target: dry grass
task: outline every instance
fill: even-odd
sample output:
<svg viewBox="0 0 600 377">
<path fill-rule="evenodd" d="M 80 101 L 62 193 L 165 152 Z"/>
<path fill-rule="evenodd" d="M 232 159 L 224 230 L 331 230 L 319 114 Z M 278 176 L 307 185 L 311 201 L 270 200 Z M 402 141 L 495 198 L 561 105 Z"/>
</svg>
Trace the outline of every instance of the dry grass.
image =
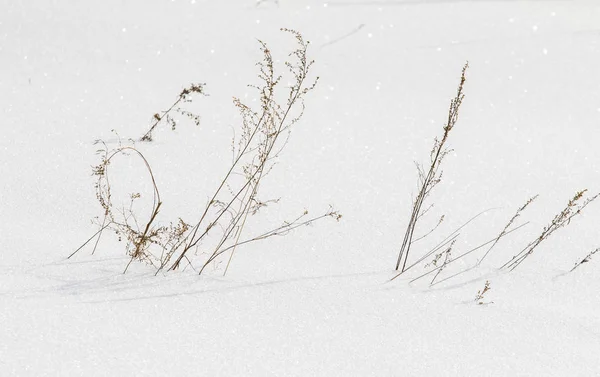
<svg viewBox="0 0 600 377">
<path fill-rule="evenodd" d="M 427 207 L 424 204 L 434 188 L 440 183 L 443 173 L 441 166 L 444 159 L 450 151 L 446 146 L 450 133 L 458 121 L 460 107 L 464 99 L 464 95 L 463 91 L 466 80 L 466 73 L 468 66 L 467 62 L 463 68 L 456 95 L 450 102 L 447 121 L 443 129 L 443 133 L 441 139 L 435 139 L 433 147 L 430 153 L 430 163 L 427 172 L 422 166 L 417 163 L 419 192 L 414 201 L 411 214 L 400 250 L 395 269 L 401 272 L 405 272 L 411 246 L 417 240 L 413 240 L 414 234 L 418 221 L 427 213 L 431 206 Z M 438 223 L 442 221 L 442 217 Z"/>
<path fill-rule="evenodd" d="M 575 263 L 574 267 L 568 272 L 573 272 L 576 268 L 580 267 L 582 264 L 587 263 L 591 261 L 593 255 L 599 252 L 600 252 L 600 248 L 596 248 L 596 249 L 587 254 L 585 258 L 584 258 L 580 261 L 576 263 Z"/>
<path fill-rule="evenodd" d="M 487 279 L 484 285 L 484 288 L 478 291 L 474 301 L 479 305 L 485 305 L 493 303 L 494 302 L 484 302 L 486 293 L 490 291 L 491 290 L 490 283 Z"/>
<path fill-rule="evenodd" d="M 242 119 L 239 135 L 232 143 L 233 158 L 230 166 L 222 177 L 207 203 L 199 212 L 197 221 L 189 223 L 181 219 L 167 226 L 161 225 L 158 219 L 163 204 L 150 163 L 137 146 L 120 146 L 111 150 L 104 142 L 101 151 L 101 161 L 93 170 L 96 181 L 96 196 L 103 210 L 103 220 L 98 222 L 99 230 L 69 257 L 96 238 L 95 249 L 105 230 L 112 230 L 119 239 L 126 241 L 126 249 L 130 259 L 125 272 L 133 260 L 145 261 L 155 267 L 157 273 L 163 270 L 177 270 L 184 263 L 201 273 L 205 271 L 206 267 L 228 252 L 226 273 L 237 247 L 276 236 L 283 236 L 295 229 L 308 225 L 325 218 L 340 220 L 341 215 L 331 207 L 322 214 L 311 217 L 304 210 L 299 216 L 276 227 L 252 236 L 243 237 L 244 229 L 249 219 L 267 205 L 277 203 L 279 199 L 259 199 L 260 187 L 273 168 L 289 140 L 291 130 L 301 119 L 305 109 L 304 98 L 316 85 L 318 77 L 310 79 L 311 68 L 314 62 L 306 57 L 310 42 L 305 41 L 300 33 L 289 29 L 281 29 L 293 37 L 297 47 L 289 54 L 290 60 L 284 63 L 285 71 L 284 76 L 280 75 L 271 51 L 265 42 L 259 41 L 262 60 L 258 62 L 258 85 L 249 85 L 256 90 L 260 99 L 258 107 L 251 107 L 235 97 L 233 102 Z M 131 194 L 129 207 L 116 209 L 112 199 L 112 182 L 108 179 L 111 165 L 116 156 L 126 156 L 139 158 L 143 161 L 151 179 L 153 190 L 152 208 L 148 219 L 141 222 L 133 204 L 141 194 Z M 155 114 L 151 126 L 139 140 L 149 142 L 153 140 L 153 131 L 164 124 L 174 129 L 177 123 L 173 113 L 177 113 L 198 124 L 200 117 L 180 107 L 191 100 L 194 93 L 204 95 L 204 84 L 194 84 L 182 91 L 174 103 L 165 111 Z M 285 88 L 281 83 L 283 78 L 291 84 Z"/>
<path fill-rule="evenodd" d="M 184 88 L 174 103 L 166 110 L 159 113 L 155 113 L 150 127 L 146 133 L 140 138 L 140 141 L 149 142 L 153 141 L 153 132 L 157 127 L 158 125 L 166 123 L 172 130 L 176 130 L 177 123 L 176 119 L 171 115 L 174 113 L 178 113 L 192 120 L 198 126 L 200 122 L 200 116 L 192 113 L 179 106 L 183 104 L 192 102 L 194 94 L 207 95 L 204 91 L 205 84 L 191 84 L 188 88 Z"/>
<path fill-rule="evenodd" d="M 412 262 L 408 263 L 411 246 L 416 242 L 428 236 L 440 225 L 444 218 L 443 215 L 434 227 L 419 238 L 413 237 L 419 221 L 432 208 L 433 204 L 425 204 L 433 190 L 441 181 L 443 173 L 441 167 L 446 156 L 451 151 L 447 146 L 447 141 L 458 120 L 460 109 L 464 99 L 464 88 L 468 63 L 463 68 L 456 95 L 450 102 L 447 119 L 441 138 L 436 138 L 430 153 L 430 160 L 427 170 L 422 165 L 417 164 L 419 192 L 413 202 L 412 210 L 395 267 L 396 273 L 390 281 L 399 277 L 409 270 L 419 265 L 423 265 L 426 270 L 410 280 L 410 284 L 428 276 L 432 276 L 429 282 L 430 286 L 436 285 L 465 273 L 480 266 L 503 238 L 525 226 L 528 222 L 517 225 L 517 221 L 528 207 L 537 199 L 538 195 L 533 196 L 524 203 L 509 220 L 497 236 L 477 246 L 465 251 L 460 250 L 457 241 L 463 229 L 488 210 L 481 212 L 470 219 L 446 237 L 434 247 Z M 542 231 L 540 235 L 500 268 L 512 271 L 516 268 L 556 231 L 570 224 L 571 220 L 578 215 L 593 201 L 597 198 L 600 194 L 584 199 L 587 189 L 576 193 L 566 206 Z M 475 264 L 461 266 L 443 274 L 456 262 L 479 251 L 484 251 Z M 598 249 L 591 253 L 573 268 L 587 262 Z M 482 296 L 490 288 L 486 282 L 486 288 L 480 292 Z"/>
<path fill-rule="evenodd" d="M 510 270 L 511 271 L 515 269 L 520 265 L 545 241 L 554 233 L 558 230 L 570 224 L 572 219 L 576 216 L 580 215 L 583 209 L 596 199 L 600 194 L 597 194 L 584 200 L 583 199 L 587 190 L 586 189 L 576 193 L 572 199 L 570 199 L 565 208 L 553 218 L 549 225 L 545 226 L 537 238 L 532 241 L 516 255 L 510 260 L 504 264 L 501 268 Z"/>
</svg>

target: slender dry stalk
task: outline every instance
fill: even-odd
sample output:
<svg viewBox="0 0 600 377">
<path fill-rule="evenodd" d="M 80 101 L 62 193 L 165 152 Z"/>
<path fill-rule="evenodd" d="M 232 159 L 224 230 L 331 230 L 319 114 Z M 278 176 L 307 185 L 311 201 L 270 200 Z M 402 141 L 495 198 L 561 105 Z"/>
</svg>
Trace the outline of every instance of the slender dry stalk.
<svg viewBox="0 0 600 377">
<path fill-rule="evenodd" d="M 583 259 L 580 262 L 576 263 L 575 263 L 574 267 L 568 272 L 572 272 L 577 268 L 583 264 L 586 263 L 590 262 L 592 258 L 592 254 L 593 255 L 599 252 L 600 252 L 600 247 L 592 251 Z"/>
<path fill-rule="evenodd" d="M 541 233 L 536 239 L 532 241 L 516 255 L 502 266 L 502 269 L 506 268 L 511 271 L 516 268 L 534 252 L 537 247 L 551 236 L 556 231 L 570 224 L 572 218 L 580 214 L 582 210 L 586 207 L 598 197 L 600 193 L 588 198 L 581 202 L 587 189 L 577 192 L 572 199 L 570 199 L 566 207 L 559 213 L 555 216 L 548 226 L 544 227 Z"/>
<path fill-rule="evenodd" d="M 496 238 L 493 238 L 463 253 L 449 261 L 444 268 L 453 263 L 481 249 L 486 246 L 491 244 L 496 241 Z M 442 266 L 438 266 L 429 271 L 411 280 L 410 283 L 411 283 L 431 274 L 438 271 Z M 525 223 L 518 226 L 513 229 L 506 232 L 503 237 L 504 237 L 514 232 L 527 225 L 529 223 Z M 392 281 L 402 275 L 401 272 L 388 281 Z M 440 283 L 442 281 L 438 281 L 436 284 Z M 448 280 L 445 278 L 443 281 Z"/>
<path fill-rule="evenodd" d="M 445 268 L 449 264 L 452 262 L 452 257 L 451 253 L 456 240 L 453 240 L 447 249 L 441 253 L 437 255 L 432 264 L 437 267 L 437 271 L 430 283 L 431 286 L 435 281 L 440 274 Z M 441 265 L 438 268 L 439 261 L 443 258 L 444 259 Z"/>
<path fill-rule="evenodd" d="M 441 224 L 444 220 L 445 219 L 445 215 L 442 215 L 434 227 L 433 227 L 427 232 L 421 236 L 417 238 L 415 238 L 412 242 L 413 244 L 425 238 L 434 232 Z"/>
<path fill-rule="evenodd" d="M 330 210 L 324 214 L 309 219 L 303 220 L 308 215 L 308 211 L 303 212 L 303 214 L 291 221 L 283 224 L 276 228 L 243 241 L 236 240 L 236 242 L 229 246 L 218 250 L 218 252 L 213 254 L 204 264 L 199 272 L 200 275 L 206 267 L 218 257 L 223 254 L 240 246 L 254 242 L 264 240 L 276 236 L 284 236 L 290 233 L 291 231 L 303 226 L 308 226 L 319 220 L 326 218 L 332 218 L 338 221 L 341 219 L 342 215 L 331 207 Z"/>
<path fill-rule="evenodd" d="M 487 304 L 483 301 L 485 298 L 485 294 L 489 291 L 491 290 L 490 283 L 490 282 L 486 280 L 484 287 L 484 288 L 478 291 L 474 301 L 479 305 L 482 305 Z"/>
<path fill-rule="evenodd" d="M 513 217 L 509 220 L 507 224 L 496 238 L 484 244 L 470 250 L 449 261 L 445 262 L 443 266 L 437 266 L 437 263 L 432 263 L 425 265 L 426 268 L 433 264 L 434 269 L 414 279 L 413 281 L 417 280 L 432 273 L 436 272 L 435 278 L 431 281 L 430 286 L 433 286 L 465 273 L 479 266 L 481 262 L 499 242 L 502 238 L 510 233 L 509 228 L 513 225 L 515 221 L 521 214 L 538 196 L 537 195 L 527 200 L 525 204 L 518 209 Z M 438 276 L 446 266 L 450 264 L 454 261 L 458 260 L 480 249 L 489 244 L 491 244 L 484 255 L 475 265 L 453 274 L 441 280 L 437 280 Z M 429 252 L 416 263 L 419 263 L 434 253 Z M 440 258 L 443 254 L 437 254 L 435 261 Z M 516 230 L 529 223 L 528 222 L 517 227 Z M 481 212 L 476 217 L 482 214 Z M 469 222 L 473 220 L 473 217 Z"/>
<path fill-rule="evenodd" d="M 167 123 L 172 130 L 175 130 L 177 122 L 172 115 L 174 111 L 193 120 L 196 125 L 199 125 L 200 120 L 199 116 L 183 109 L 179 107 L 180 103 L 192 102 L 192 95 L 195 93 L 206 96 L 204 89 L 205 84 L 191 84 L 188 88 L 184 88 L 176 100 L 167 110 L 154 114 L 152 123 L 149 129 L 139 140 L 149 142 L 153 140 L 152 133 L 159 124 L 163 123 Z"/>
<path fill-rule="evenodd" d="M 527 200 L 527 202 L 522 206 L 518 208 L 514 216 L 511 218 L 503 229 L 499 234 L 495 241 L 489 248 L 483 256 L 477 263 L 476 266 L 479 266 L 499 241 L 506 233 L 507 230 L 512 226 L 515 221 L 521 214 L 539 195 L 535 195 Z"/>
<path fill-rule="evenodd" d="M 239 229 L 236 233 L 236 237 L 234 245 L 230 246 L 231 252 L 229 258 L 228 258 L 226 266 L 223 273 L 223 276 L 226 276 L 236 251 L 237 246 L 240 245 L 240 239 L 242 232 L 247 220 L 249 212 L 249 208 L 245 211 L 242 223 Z"/>
<path fill-rule="evenodd" d="M 90 242 L 95 238 L 100 235 L 101 235 L 104 230 L 109 227 L 109 224 L 107 224 L 103 223 L 103 224 L 98 231 L 91 236 L 72 253 L 66 258 L 69 259 L 79 252 L 81 250 Z M 96 242 L 96 246 L 97 244 L 99 242 Z M 99 236 L 98 239 L 100 238 Z M 95 246 L 94 249 L 95 251 Z"/>
<path fill-rule="evenodd" d="M 435 139 L 433 147 L 430 154 L 430 165 L 426 174 L 423 168 L 418 166 L 420 190 L 414 201 L 412 211 L 400 250 L 396 265 L 395 270 L 401 269 L 401 273 L 405 271 L 411 246 L 414 242 L 413 237 L 418 220 L 427 212 L 428 208 L 423 209 L 423 204 L 433 189 L 441 180 L 442 175 L 441 166 L 445 156 L 451 151 L 445 147 L 450 133 L 458 121 L 460 107 L 464 98 L 463 90 L 466 79 L 466 71 L 468 67 L 468 62 L 463 66 L 461 77 L 456 96 L 452 99 L 449 107 L 448 118 L 446 124 L 443 128 L 444 132 L 441 139 Z"/>
</svg>

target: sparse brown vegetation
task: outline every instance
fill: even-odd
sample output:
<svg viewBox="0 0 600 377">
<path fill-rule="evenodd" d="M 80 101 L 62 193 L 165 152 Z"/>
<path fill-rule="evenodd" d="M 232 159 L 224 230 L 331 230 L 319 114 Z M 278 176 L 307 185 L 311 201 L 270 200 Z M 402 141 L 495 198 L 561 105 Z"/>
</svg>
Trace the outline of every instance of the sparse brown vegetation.
<svg viewBox="0 0 600 377">
<path fill-rule="evenodd" d="M 504 264 L 501 268 L 505 268 L 511 271 L 516 268 L 535 251 L 536 248 L 558 230 L 570 224 L 572 219 L 581 213 L 581 211 L 597 198 L 600 194 L 597 194 L 582 201 L 587 190 L 586 189 L 576 193 L 573 198 L 569 200 L 566 207 L 554 217 L 550 224 L 545 227 L 537 238 L 532 241 L 516 255 L 510 260 Z"/>
<path fill-rule="evenodd" d="M 300 33 L 289 29 L 281 29 L 295 39 L 297 48 L 290 53 L 291 60 L 284 63 L 287 70 L 286 78 L 291 84 L 284 88 L 281 83 L 282 78 L 266 43 L 259 41 L 262 60 L 257 63 L 259 84 L 249 86 L 256 90 L 260 99 L 258 107 L 251 107 L 238 98 L 233 101 L 242 118 L 241 133 L 232 146 L 233 160 L 195 222 L 189 223 L 181 219 L 167 226 L 161 225 L 158 216 L 163 205 L 158 187 L 148 160 L 136 146 L 121 146 L 111 150 L 105 143 L 99 142 L 105 147 L 100 150 L 101 162 L 93 168 L 93 174 L 96 178 L 96 197 L 103 210 L 103 218 L 98 223 L 100 230 L 71 255 L 96 238 L 95 249 L 106 228 L 113 231 L 119 239 L 126 241 L 126 249 L 130 259 L 125 271 L 133 260 L 145 261 L 155 267 L 157 272 L 178 269 L 183 262 L 202 273 L 206 267 L 226 253 L 230 254 L 224 274 L 230 264 L 236 247 L 275 236 L 282 236 L 299 227 L 311 224 L 325 218 L 340 220 L 341 215 L 331 207 L 321 215 L 310 217 L 306 209 L 297 217 L 274 228 L 254 236 L 242 237 L 247 221 L 269 203 L 277 203 L 279 199 L 261 200 L 259 196 L 261 184 L 271 171 L 289 139 L 292 127 L 300 120 L 304 112 L 304 96 L 314 88 L 319 78 L 309 78 L 313 61 L 307 58 L 309 42 L 305 41 Z M 153 190 L 152 210 L 148 220 L 141 221 L 132 204 L 141 196 L 137 192 L 130 196 L 131 203 L 128 208 L 116 209 L 112 199 L 112 183 L 109 179 L 110 165 L 117 156 L 134 156 L 142 159 L 151 178 Z M 175 111 L 198 124 L 200 117 L 179 106 L 192 100 L 191 94 L 204 94 L 204 84 L 194 84 L 182 91 L 175 102 L 164 112 L 155 114 L 150 128 L 139 140 L 149 142 L 153 140 L 152 133 L 162 123 L 174 129 L 177 122 L 171 114 Z M 207 256 L 199 262 L 193 261 L 199 254 Z M 198 252 L 200 245 L 203 250 Z"/>
<path fill-rule="evenodd" d="M 481 265 L 501 239 L 528 224 L 527 222 L 516 226 L 516 221 L 529 206 L 533 202 L 537 199 L 538 195 L 533 196 L 522 205 L 495 238 L 466 251 L 460 251 L 457 242 L 461 230 L 470 223 L 487 211 L 483 211 L 469 220 L 416 260 L 409 264 L 408 259 L 412 244 L 430 235 L 445 220 L 443 215 L 435 226 L 421 237 L 415 238 L 414 234 L 420 219 L 432 208 L 433 204 L 425 205 L 425 201 L 430 195 L 433 189 L 441 182 L 442 174 L 441 166 L 446 156 L 451 150 L 446 146 L 450 133 L 456 125 L 464 96 L 465 75 L 468 67 L 468 62 L 463 68 L 456 95 L 450 102 L 447 120 L 440 139 L 435 138 L 430 155 L 429 166 L 427 170 L 417 163 L 419 193 L 414 200 L 411 213 L 395 267 L 397 272 L 391 280 L 395 279 L 414 267 L 422 263 L 427 271 L 411 279 L 411 283 L 433 274 L 433 278 L 429 282 L 430 286 L 446 281 L 469 271 Z M 564 210 L 560 212 L 535 240 L 531 241 L 525 248 L 502 266 L 501 269 L 513 270 L 517 267 L 544 241 L 559 229 L 569 224 L 572 218 L 580 214 L 582 210 L 600 195 L 596 195 L 583 200 L 586 189 L 577 193 L 569 202 Z M 489 246 L 479 260 L 471 266 L 462 266 L 442 278 L 442 272 L 457 261 L 482 249 Z M 585 263 L 593 252 L 580 263 Z"/>
<path fill-rule="evenodd" d="M 596 248 L 596 249 L 587 254 L 585 258 L 584 258 L 580 261 L 576 263 L 575 263 L 574 267 L 568 272 L 572 272 L 577 268 L 583 264 L 591 261 L 593 255 L 599 252 L 600 252 L 600 248 Z"/>
<path fill-rule="evenodd" d="M 479 290 L 475 298 L 475 302 L 479 305 L 486 305 L 494 302 L 485 302 L 485 294 L 489 291 L 491 290 L 490 283 L 490 282 L 486 280 L 485 284 L 483 289 Z"/>
<path fill-rule="evenodd" d="M 304 115 L 304 97 L 315 88 L 318 78 L 309 77 L 313 62 L 307 58 L 308 42 L 295 30 L 281 29 L 295 38 L 297 48 L 290 53 L 291 60 L 285 62 L 287 87 L 282 88 L 282 76 L 266 43 L 259 41 L 262 58 L 258 63 L 258 84 L 248 85 L 257 91 L 258 105 L 253 107 L 238 98 L 232 100 L 241 117 L 240 131 L 231 144 L 232 160 L 204 207 L 200 208 L 196 221 L 189 223 L 180 218 L 166 224 L 158 218 L 163 205 L 157 183 L 149 161 L 135 143 L 111 149 L 106 143 L 99 141 L 101 162 L 92 168 L 96 180 L 96 197 L 103 210 L 103 215 L 97 219 L 98 231 L 69 257 L 94 240 L 93 253 L 105 231 L 113 231 L 120 241 L 126 241 L 126 250 L 130 258 L 125 271 L 134 260 L 143 261 L 154 266 L 157 273 L 164 270 L 172 271 L 186 265 L 202 274 L 210 264 L 226 261 L 223 273 L 227 272 L 238 246 L 287 234 L 293 230 L 326 218 L 340 221 L 341 215 L 331 207 L 321 214 L 311 218 L 306 210 L 291 220 L 256 235 L 246 236 L 244 230 L 250 218 L 268 205 L 279 203 L 279 199 L 259 199 L 260 187 L 273 168 L 289 140 L 291 129 Z M 408 263 L 411 249 L 415 243 L 431 235 L 446 219 L 443 214 L 429 230 L 416 237 L 415 232 L 420 221 L 434 205 L 426 203 L 434 189 L 443 179 L 442 163 L 451 150 L 448 146 L 449 136 L 457 123 L 464 95 L 468 62 L 463 67 L 455 96 L 451 99 L 447 117 L 441 136 L 434 139 L 427 168 L 417 162 L 418 192 L 412 203 L 411 212 L 395 266 L 396 274 L 391 281 L 422 263 L 426 271 L 410 279 L 411 283 L 431 275 L 430 286 L 442 283 L 479 266 L 503 238 L 525 226 L 528 222 L 516 225 L 517 220 L 539 195 L 532 196 L 519 208 L 495 237 L 465 251 L 461 250 L 458 240 L 463 229 L 489 210 L 485 210 L 474 216 L 422 255 Z M 133 206 L 142 194 L 130 193 L 130 205 L 117 209 L 113 202 L 112 183 L 109 179 L 109 169 L 118 156 L 137 158 L 142 160 L 152 183 L 152 204 L 147 218 L 142 219 Z M 564 227 L 600 194 L 584 199 L 586 189 L 577 193 L 541 233 L 501 268 L 512 271 L 531 255 L 537 247 L 559 229 Z M 154 130 L 163 124 L 174 130 L 179 120 L 174 114 L 178 114 L 198 125 L 201 117 L 185 109 L 183 105 L 192 101 L 195 94 L 205 96 L 204 84 L 193 84 L 183 90 L 167 110 L 154 114 L 150 127 L 139 141 L 152 142 Z M 456 262 L 480 250 L 485 250 L 478 260 L 470 265 L 449 269 Z M 597 248 L 573 268 L 589 261 Z M 489 289 L 488 282 L 481 295 Z"/>
<path fill-rule="evenodd" d="M 426 214 L 431 207 L 424 207 L 425 200 L 429 197 L 433 189 L 440 183 L 443 173 L 441 166 L 444 159 L 450 151 L 446 146 L 450 133 L 458 121 L 460 107 L 464 98 L 463 90 L 466 79 L 466 72 L 468 68 L 468 62 L 463 66 L 461 77 L 456 96 L 451 100 L 449 108 L 447 121 L 443 129 L 443 133 L 441 139 L 435 139 L 433 147 L 430 153 L 430 163 L 427 172 L 421 165 L 417 164 L 419 191 L 414 201 L 412 211 L 400 250 L 395 269 L 401 272 L 405 272 L 411 246 L 415 242 L 413 239 L 415 229 L 420 218 Z M 438 223 L 442 222 L 442 217 Z"/>
<path fill-rule="evenodd" d="M 140 141 L 149 142 L 153 140 L 153 132 L 157 127 L 160 124 L 166 123 L 172 130 L 176 130 L 177 122 L 171 113 L 178 113 L 192 120 L 198 126 L 200 122 L 200 116 L 184 109 L 180 107 L 180 104 L 192 102 L 194 93 L 205 96 L 204 88 L 206 84 L 191 84 L 188 88 L 184 88 L 174 103 L 166 110 L 160 113 L 156 113 L 153 115 L 151 125 L 147 132 L 140 138 Z"/>
</svg>

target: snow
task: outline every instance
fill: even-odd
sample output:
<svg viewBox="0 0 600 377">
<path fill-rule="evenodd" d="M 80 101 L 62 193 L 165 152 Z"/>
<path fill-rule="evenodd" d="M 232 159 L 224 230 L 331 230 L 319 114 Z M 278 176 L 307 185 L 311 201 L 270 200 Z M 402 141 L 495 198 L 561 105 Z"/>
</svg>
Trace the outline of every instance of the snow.
<svg viewBox="0 0 600 377">
<path fill-rule="evenodd" d="M 5 2 L 0 19 L 0 125 L 0 376 L 84 375 L 403 376 L 590 376 L 600 374 L 600 286 L 598 258 L 568 271 L 599 245 L 600 206 L 596 201 L 539 247 L 518 269 L 509 273 L 496 269 L 534 239 L 579 189 L 600 193 L 600 86 L 597 68 L 600 64 L 600 4 L 594 1 L 316 0 L 279 1 L 229 0 L 93 2 L 31 0 Z M 232 95 L 252 102 L 254 94 L 246 85 L 256 81 L 255 62 L 261 58 L 257 38 L 266 42 L 277 59 L 283 61 L 294 46 L 291 38 L 278 30 L 282 27 L 297 29 L 312 43 L 309 52 L 320 82 L 307 97 L 305 117 L 296 126 L 278 164 L 263 185 L 263 196 L 282 199 L 252 219 L 251 231 L 266 229 L 307 209 L 315 215 L 334 205 L 343 215 L 341 222 L 324 221 L 283 236 L 240 248 L 225 278 L 221 262 L 200 277 L 191 270 L 155 274 L 153 267 L 135 263 L 122 275 L 128 260 L 122 244 L 106 237 L 93 254 L 89 246 L 67 261 L 66 257 L 97 230 L 89 221 L 102 213 L 94 194 L 90 167 L 98 162 L 96 139 L 111 143 L 141 136 L 155 113 L 168 107 L 189 83 L 204 82 L 210 96 L 196 99 L 202 124 L 180 124 L 176 131 L 159 129 L 153 143 L 141 145 L 155 169 L 167 216 L 194 219 L 229 162 L 231 134 L 239 119 L 231 102 Z M 464 229 L 455 247 L 463 251 L 495 237 L 514 213 L 531 195 L 541 194 L 518 222 L 529 224 L 502 240 L 480 267 L 430 288 L 427 279 L 408 282 L 426 270 L 421 266 L 389 283 L 416 191 L 415 161 L 426 162 L 433 138 L 440 134 L 465 61 L 470 61 L 461 116 L 448 144 L 455 150 L 445 160 L 444 179 L 432 194 L 433 210 L 420 229 L 423 234 L 441 213 L 447 216 L 442 226 L 411 251 L 414 259 L 477 213 L 495 207 Z M 144 179 L 137 164 L 123 162 L 122 176 L 135 181 Z M 481 306 L 473 301 L 487 280 L 491 284 Z M 469 268 L 477 257 L 458 266 Z"/>
</svg>

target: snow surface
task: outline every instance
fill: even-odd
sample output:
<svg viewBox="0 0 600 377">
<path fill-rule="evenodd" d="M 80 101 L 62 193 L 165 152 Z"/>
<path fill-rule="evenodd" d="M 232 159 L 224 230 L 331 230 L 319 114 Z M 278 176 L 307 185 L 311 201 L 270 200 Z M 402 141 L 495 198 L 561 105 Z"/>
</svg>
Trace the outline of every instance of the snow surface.
<svg viewBox="0 0 600 377">
<path fill-rule="evenodd" d="M 572 224 L 556 233 L 512 274 L 495 269 L 535 238 L 578 189 L 600 192 L 600 2 L 592 1 L 331 0 L 229 1 L 132 1 L 4 0 L 0 15 L 0 241 L 0 376 L 213 375 L 234 376 L 600 376 L 600 261 L 593 259 L 569 274 L 574 264 L 599 245 L 600 204 L 594 202 Z M 256 38 L 266 41 L 277 58 L 283 60 L 294 44 L 279 28 L 295 28 L 312 42 L 309 53 L 315 60 L 314 72 L 322 78 L 308 98 L 306 115 L 295 129 L 279 163 L 264 185 L 265 196 L 283 198 L 252 220 L 254 230 L 266 229 L 307 209 L 316 215 L 332 204 L 344 214 L 342 222 L 324 221 L 286 236 L 241 248 L 224 278 L 219 263 L 201 278 L 190 270 L 155 275 L 151 267 L 136 263 L 126 275 L 121 274 L 128 260 L 121 244 L 106 238 L 93 256 L 87 248 L 68 261 L 66 257 L 96 230 L 89 220 L 102 213 L 94 195 L 90 166 L 97 163 L 95 139 L 115 142 L 114 128 L 123 139 L 140 137 L 154 113 L 169 106 L 184 86 L 205 81 L 210 97 L 198 98 L 202 119 L 201 126 L 181 124 L 176 131 L 158 130 L 155 143 L 141 145 L 154 165 L 165 204 L 164 214 L 192 220 L 227 165 L 231 133 L 237 119 L 231 96 L 254 100 L 246 84 L 254 82 L 260 53 Z M 531 223 L 501 242 L 480 268 L 430 288 L 426 279 L 408 284 L 424 267 L 389 283 L 416 189 L 415 161 L 426 161 L 434 137 L 439 135 L 464 62 L 470 62 L 464 108 L 449 142 L 454 151 L 446 160 L 444 179 L 431 198 L 435 205 L 429 221 L 444 213 L 447 219 L 435 233 L 413 248 L 413 259 L 478 212 L 495 207 L 465 229 L 455 247 L 464 250 L 494 237 L 525 199 L 539 192 L 540 197 L 519 221 Z M 481 306 L 473 301 L 487 279 L 492 287 Z M 123 176 L 143 180 L 133 165 Z"/>
</svg>

